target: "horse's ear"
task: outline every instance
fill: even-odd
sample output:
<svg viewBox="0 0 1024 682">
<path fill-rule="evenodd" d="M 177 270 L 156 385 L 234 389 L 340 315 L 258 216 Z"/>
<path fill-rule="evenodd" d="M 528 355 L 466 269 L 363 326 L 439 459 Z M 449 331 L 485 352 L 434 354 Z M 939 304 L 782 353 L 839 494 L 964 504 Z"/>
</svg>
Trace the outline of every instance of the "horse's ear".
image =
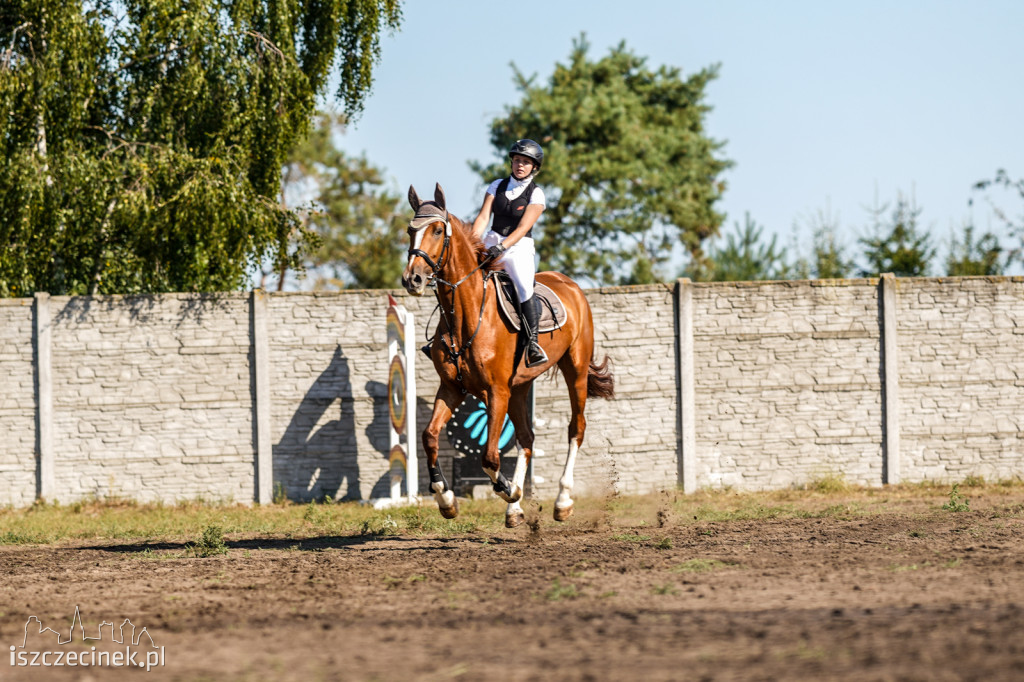
<svg viewBox="0 0 1024 682">
<path fill-rule="evenodd" d="M 408 199 L 411 206 L 414 211 L 418 211 L 422 203 L 416 191 L 412 185 L 410 185 L 408 193 Z"/>
<path fill-rule="evenodd" d="M 435 187 L 434 196 L 435 203 L 443 210 L 446 210 L 446 205 L 444 192 L 439 183 L 436 183 Z"/>
</svg>

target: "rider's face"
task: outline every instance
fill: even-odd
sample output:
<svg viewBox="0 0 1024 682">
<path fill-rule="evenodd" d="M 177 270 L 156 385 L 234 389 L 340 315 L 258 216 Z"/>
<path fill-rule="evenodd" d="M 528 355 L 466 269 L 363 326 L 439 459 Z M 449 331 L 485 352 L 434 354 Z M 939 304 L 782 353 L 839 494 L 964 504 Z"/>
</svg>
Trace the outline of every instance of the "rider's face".
<svg viewBox="0 0 1024 682">
<path fill-rule="evenodd" d="M 528 176 L 533 171 L 534 165 L 533 160 L 528 157 L 514 153 L 511 158 L 512 175 L 518 180 L 522 180 Z"/>
</svg>

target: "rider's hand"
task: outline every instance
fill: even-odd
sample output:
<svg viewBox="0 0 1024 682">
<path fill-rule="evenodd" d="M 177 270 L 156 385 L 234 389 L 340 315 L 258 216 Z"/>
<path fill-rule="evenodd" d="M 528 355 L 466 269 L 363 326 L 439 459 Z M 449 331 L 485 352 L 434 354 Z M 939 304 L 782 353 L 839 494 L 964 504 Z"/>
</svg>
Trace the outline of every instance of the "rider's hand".
<svg viewBox="0 0 1024 682">
<path fill-rule="evenodd" d="M 493 246 L 488 249 L 487 254 L 488 258 L 492 259 L 496 259 L 500 257 L 504 253 L 506 249 L 503 244 L 500 243 Z"/>
</svg>

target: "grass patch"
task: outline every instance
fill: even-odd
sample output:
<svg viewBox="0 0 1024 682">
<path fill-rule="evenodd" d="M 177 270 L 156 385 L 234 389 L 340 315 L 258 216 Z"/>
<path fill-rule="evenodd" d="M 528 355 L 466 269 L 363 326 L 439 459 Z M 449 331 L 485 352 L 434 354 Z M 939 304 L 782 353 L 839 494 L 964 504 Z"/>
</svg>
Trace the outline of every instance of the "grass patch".
<svg viewBox="0 0 1024 682">
<path fill-rule="evenodd" d="M 216 526 L 228 535 L 294 538 L 370 535 L 451 535 L 477 532 L 496 533 L 503 531 L 503 506 L 480 501 L 460 501 L 461 515 L 452 521 L 443 519 L 433 505 L 379 510 L 356 502 L 265 505 L 217 504 L 198 501 L 169 504 L 89 500 L 66 505 L 38 504 L 22 509 L 0 508 L 0 545 L 51 544 L 68 541 L 113 541 L 130 539 L 137 542 L 194 542 L 196 530 Z"/>
<path fill-rule="evenodd" d="M 953 484 L 952 488 L 949 494 L 949 498 L 947 503 L 943 504 L 941 508 L 946 511 L 955 512 L 966 512 L 970 511 L 969 500 L 959 492 L 959 484 Z"/>
<path fill-rule="evenodd" d="M 226 554 L 228 553 L 228 549 L 225 543 L 223 531 L 219 526 L 212 525 L 205 528 L 201 536 L 192 544 L 188 548 L 196 557 L 207 557 Z"/>
<path fill-rule="evenodd" d="M 804 489 L 826 494 L 842 493 L 849 491 L 852 487 L 841 473 L 828 473 L 805 484 Z"/>
<path fill-rule="evenodd" d="M 291 540 L 332 537 L 448 536 L 475 535 L 482 540 L 508 535 L 504 525 L 504 506 L 497 500 L 460 500 L 460 517 L 445 521 L 429 499 L 422 505 L 379 510 L 356 502 L 319 502 L 306 504 L 248 505 L 195 500 L 173 504 L 138 503 L 128 500 L 92 500 L 64 504 L 40 503 L 24 508 L 0 507 L 0 545 L 25 545 L 75 542 L 192 543 L 200 530 L 216 525 L 233 540 L 257 537 Z M 955 486 L 930 482 L 870 488 L 847 485 L 843 491 L 825 492 L 838 486 L 822 482 L 808 490 L 789 489 L 763 492 L 706 490 L 685 496 L 680 490 L 654 495 L 581 498 L 578 508 L 594 510 L 622 543 L 644 543 L 660 549 L 670 549 L 669 528 L 693 527 L 697 537 L 715 536 L 725 530 L 721 524 L 794 519 L 860 519 L 874 516 L 936 513 L 941 508 L 946 511 L 984 510 L 1008 519 L 1024 518 L 1024 481 L 1013 479 L 987 482 L 977 476 Z M 546 508 L 541 516 L 547 517 L 548 500 L 538 501 Z M 568 521 L 568 527 L 582 522 L 579 518 Z M 970 490 L 970 503 L 962 492 Z"/>
<path fill-rule="evenodd" d="M 545 598 L 549 601 L 559 601 L 563 599 L 577 599 L 580 595 L 578 589 L 574 584 L 562 584 L 560 579 L 556 578 L 553 583 L 552 587 L 545 593 Z"/>
</svg>

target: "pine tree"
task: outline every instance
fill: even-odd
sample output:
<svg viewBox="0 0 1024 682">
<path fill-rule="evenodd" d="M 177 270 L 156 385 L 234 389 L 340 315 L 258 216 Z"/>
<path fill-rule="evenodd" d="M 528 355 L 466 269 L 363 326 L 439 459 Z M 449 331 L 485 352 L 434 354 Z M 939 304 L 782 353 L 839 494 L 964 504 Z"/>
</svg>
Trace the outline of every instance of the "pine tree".
<svg viewBox="0 0 1024 682">
<path fill-rule="evenodd" d="M 861 276 L 872 277 L 888 272 L 903 277 L 926 276 L 936 251 L 931 245 L 929 235 L 918 228 L 918 220 L 922 210 L 900 193 L 891 214 L 890 221 L 885 223 L 884 215 L 889 206 L 876 204 L 870 212 L 872 216 L 871 235 L 859 239 L 867 266 L 861 268 Z"/>
<path fill-rule="evenodd" d="M 661 278 L 673 246 L 680 243 L 698 265 L 706 259 L 702 249 L 703 241 L 716 234 L 724 217 L 714 209 L 725 187 L 719 175 L 732 164 L 716 156 L 724 144 L 707 137 L 703 122 L 710 108 L 704 101 L 705 86 L 718 75 L 717 67 L 706 68 L 683 79 L 679 69 L 662 66 L 655 70 L 622 43 L 596 62 L 590 59 L 585 35 L 575 41 L 567 64 L 557 63 L 547 85 L 537 85 L 512 65 L 522 100 L 491 123 L 491 143 L 501 160 L 491 165 L 471 164 L 485 182 L 508 174 L 507 150 L 516 139 L 531 138 L 544 145 L 546 156 L 537 181 L 545 190 L 549 204 L 541 219 L 537 244 L 541 269 L 553 269 L 601 283 L 650 282 Z"/>
<path fill-rule="evenodd" d="M 966 223 L 962 229 L 962 238 L 952 233 L 950 250 L 946 260 L 946 273 L 951 276 L 975 276 L 1000 275 L 1004 272 L 1003 249 L 996 235 L 988 231 L 976 240 L 974 236 L 974 227 Z"/>
<path fill-rule="evenodd" d="M 777 247 L 775 234 L 768 243 L 762 241 L 763 226 L 758 226 L 747 212 L 743 226 L 735 222 L 735 233 L 726 233 L 724 246 L 720 248 L 712 248 L 710 252 L 710 281 L 748 281 L 782 279 L 789 277 L 790 271 L 786 263 L 786 251 Z"/>
</svg>

